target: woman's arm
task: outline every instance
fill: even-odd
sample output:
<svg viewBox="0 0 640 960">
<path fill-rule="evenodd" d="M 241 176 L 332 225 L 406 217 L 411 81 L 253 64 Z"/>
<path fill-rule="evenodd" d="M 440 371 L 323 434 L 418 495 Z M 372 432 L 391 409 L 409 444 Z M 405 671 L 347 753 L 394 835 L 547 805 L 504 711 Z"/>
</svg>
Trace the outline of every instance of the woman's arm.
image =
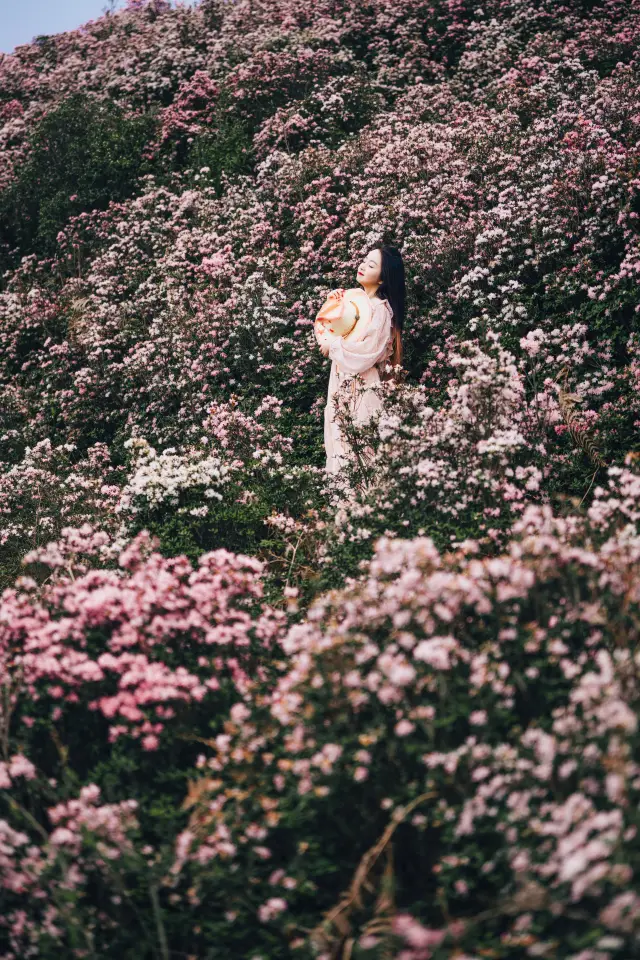
<svg viewBox="0 0 640 960">
<path fill-rule="evenodd" d="M 372 367 L 384 356 L 389 338 L 391 334 L 391 312 L 384 301 L 374 305 L 373 314 L 363 338 L 358 341 L 349 341 L 340 336 L 328 333 L 326 335 L 329 345 L 328 356 L 337 361 L 342 370 L 353 375 L 361 373 Z"/>
</svg>

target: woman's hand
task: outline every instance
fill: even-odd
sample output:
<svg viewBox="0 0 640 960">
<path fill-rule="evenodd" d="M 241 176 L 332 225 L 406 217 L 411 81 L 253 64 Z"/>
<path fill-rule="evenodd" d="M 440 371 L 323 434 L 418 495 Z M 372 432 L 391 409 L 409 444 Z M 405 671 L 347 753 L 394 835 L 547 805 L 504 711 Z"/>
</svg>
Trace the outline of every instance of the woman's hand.
<svg viewBox="0 0 640 960">
<path fill-rule="evenodd" d="M 323 323 L 320 321 L 316 321 L 316 338 L 323 356 L 328 357 L 331 339 L 331 335 L 327 328 L 329 323 Z"/>
<path fill-rule="evenodd" d="M 341 300 L 345 292 L 346 291 L 342 288 L 337 288 L 329 293 L 326 300 Z M 323 327 L 328 327 L 331 322 L 329 318 L 325 317 L 316 317 L 316 323 Z"/>
</svg>

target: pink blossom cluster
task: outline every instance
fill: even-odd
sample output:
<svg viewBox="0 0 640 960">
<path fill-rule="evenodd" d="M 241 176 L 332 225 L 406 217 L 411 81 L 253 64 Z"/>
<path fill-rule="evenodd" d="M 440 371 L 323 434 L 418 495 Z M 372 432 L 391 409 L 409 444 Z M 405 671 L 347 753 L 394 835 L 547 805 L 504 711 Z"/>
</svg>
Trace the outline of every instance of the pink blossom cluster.
<svg viewBox="0 0 640 960">
<path fill-rule="evenodd" d="M 89 449 L 83 457 L 78 457 L 75 445 L 70 443 L 55 445 L 47 438 L 36 443 L 33 448 L 27 447 L 20 461 L 7 466 L 0 474 L 0 515 L 3 519 L 0 535 L 0 554 L 8 557 L 22 553 L 34 544 L 55 540 L 61 534 L 63 526 L 73 524 L 79 527 L 88 522 L 99 523 L 106 529 L 116 530 L 115 511 L 124 478 L 123 471 L 112 463 L 109 449 L 106 444 L 98 443 Z"/>
<path fill-rule="evenodd" d="M 144 750 L 157 750 L 164 727 L 176 714 L 177 703 L 199 703 L 229 682 L 240 694 L 247 694 L 263 669 L 254 661 L 258 651 L 270 649 L 278 635 L 285 615 L 266 606 L 260 608 L 262 564 L 252 558 L 233 555 L 223 549 L 202 555 L 195 570 L 184 556 L 168 559 L 150 549 L 154 544 L 143 531 L 118 556 L 119 569 L 93 569 L 75 577 L 63 576 L 38 592 L 18 588 L 5 590 L 0 602 L 0 681 L 5 692 L 0 720 L 8 725 L 12 714 L 29 725 L 29 703 L 44 706 L 53 723 L 61 719 L 69 705 L 80 704 L 110 721 L 109 742 L 125 734 L 140 739 Z M 66 558 L 49 549 L 31 554 L 28 559 L 62 567 Z M 100 636 L 98 644 L 88 647 L 86 635 Z M 259 605 L 258 615 L 252 617 L 249 608 L 253 602 Z"/>
<path fill-rule="evenodd" d="M 139 825 L 134 813 L 138 805 L 136 800 L 130 800 L 117 804 L 99 806 L 100 788 L 94 784 L 88 784 L 81 789 L 79 799 L 58 804 L 48 811 L 50 821 L 55 827 L 49 837 L 49 843 L 54 847 L 62 848 L 78 855 L 82 845 L 82 827 L 99 836 L 107 837 L 108 843 L 100 844 L 99 853 L 106 859 L 116 859 L 121 855 L 121 851 L 131 849 L 131 842 L 127 833 Z"/>
<path fill-rule="evenodd" d="M 638 903 L 620 899 L 635 875 L 636 826 L 633 813 L 640 798 L 640 769 L 636 761 L 638 689 L 636 648 L 621 641 L 634 633 L 640 616 L 638 525 L 611 524 L 605 533 L 584 516 L 555 516 L 549 507 L 526 507 L 503 554 L 483 558 L 477 542 L 468 541 L 443 557 L 428 537 L 405 540 L 381 538 L 360 582 L 317 598 L 302 622 L 292 625 L 280 642 L 289 659 L 268 696 L 234 709 L 226 735 L 218 738 L 200 767 L 208 779 L 198 815 L 208 825 L 189 855 L 195 859 L 201 842 L 212 856 L 219 835 L 234 846 L 232 855 L 240 869 L 246 850 L 271 849 L 289 814 L 290 804 L 322 806 L 332 795 L 377 797 L 389 816 L 401 817 L 404 806 L 423 791 L 430 800 L 415 819 L 415 829 L 438 829 L 446 853 L 433 854 L 430 868 L 459 909 L 499 872 L 494 909 L 511 918 L 503 940 L 514 947 L 544 941 L 544 926 L 563 916 L 577 933 L 587 904 L 615 940 L 633 930 Z M 418 958 L 452 932 L 443 931 L 443 917 L 432 914 L 433 935 L 416 924 L 405 955 Z M 468 849 L 490 836 L 499 839 L 492 856 L 471 865 Z M 632 476 L 610 477 L 616 493 Z M 530 912 L 538 910 L 538 933 L 532 938 Z M 524 712 L 531 714 L 525 728 L 515 722 Z M 174 863 L 177 875 L 187 860 Z M 608 500 L 604 488 L 594 498 Z M 240 794 L 230 784 L 243 784 Z"/>
</svg>

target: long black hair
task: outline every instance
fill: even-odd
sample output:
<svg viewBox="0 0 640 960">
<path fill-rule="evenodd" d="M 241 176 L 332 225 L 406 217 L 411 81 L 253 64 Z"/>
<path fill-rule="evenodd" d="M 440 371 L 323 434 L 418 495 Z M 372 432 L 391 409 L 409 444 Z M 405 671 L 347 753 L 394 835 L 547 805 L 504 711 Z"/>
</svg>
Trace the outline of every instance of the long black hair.
<svg viewBox="0 0 640 960">
<path fill-rule="evenodd" d="M 376 295 L 381 299 L 387 299 L 393 312 L 392 325 L 393 347 L 391 356 L 388 362 L 393 365 L 401 364 L 403 355 L 402 334 L 405 318 L 406 289 L 404 263 L 398 247 L 384 244 L 373 247 L 381 252 L 381 282 Z"/>
</svg>

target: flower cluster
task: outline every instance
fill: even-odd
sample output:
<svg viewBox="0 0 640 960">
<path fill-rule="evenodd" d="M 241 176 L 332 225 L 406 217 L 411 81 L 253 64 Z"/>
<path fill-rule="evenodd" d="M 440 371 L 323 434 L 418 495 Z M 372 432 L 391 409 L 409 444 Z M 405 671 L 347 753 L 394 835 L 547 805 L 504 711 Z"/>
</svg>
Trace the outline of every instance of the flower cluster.
<svg viewBox="0 0 640 960">
<path fill-rule="evenodd" d="M 224 489 L 229 469 L 215 454 L 203 455 L 176 452 L 174 448 L 167 448 L 159 454 L 142 438 L 126 440 L 125 447 L 133 449 L 135 454 L 132 473 L 122 491 L 120 499 L 114 508 L 115 512 L 135 512 L 142 508 L 152 509 L 166 502 L 175 505 L 179 502 L 181 491 L 196 487 L 204 487 L 203 496 L 208 499 L 223 500 L 220 488 Z M 178 512 L 184 512 L 186 508 L 182 507 Z"/>
<path fill-rule="evenodd" d="M 444 539 L 453 526 L 457 533 L 450 533 L 451 542 L 464 539 L 465 529 L 482 531 L 488 543 L 499 543 L 528 502 L 544 494 L 543 482 L 550 469 L 544 459 L 552 416 L 537 400 L 527 401 L 525 378 L 511 353 L 499 347 L 485 351 L 471 340 L 447 357 L 453 376 L 446 388 L 447 398 L 439 407 L 434 407 L 424 386 L 387 382 L 379 388 L 385 408 L 364 428 L 348 422 L 348 402 L 339 397 L 337 414 L 356 452 L 369 441 L 377 447 L 375 462 L 355 458 L 351 465 L 352 483 L 342 490 L 337 519 L 339 527 L 335 543 L 372 539 L 378 533 L 428 518 L 430 529 Z"/>
<path fill-rule="evenodd" d="M 61 577 L 37 597 L 21 590 L 6 590 L 2 599 L 1 682 L 7 696 L 0 711 L 0 721 L 8 725 L 18 710 L 23 724 L 30 725 L 27 700 L 32 699 L 54 722 L 61 719 L 70 705 L 79 704 L 111 721 L 108 731 L 110 742 L 127 733 L 140 739 L 145 750 L 156 750 L 165 724 L 175 716 L 177 702 L 198 704 L 230 683 L 233 689 L 245 693 L 262 673 L 259 652 L 268 650 L 277 638 L 283 615 L 266 607 L 253 619 L 248 609 L 262 598 L 261 564 L 254 559 L 233 555 L 223 549 L 202 555 L 195 571 L 185 557 L 167 560 L 150 548 L 157 544 L 142 532 L 117 554 L 119 569 L 90 570 L 72 579 Z M 26 559 L 65 568 L 68 548 L 61 543 L 58 551 L 31 552 Z M 20 766 L 14 757 L 4 776 L 11 778 Z M 96 642 L 88 647 L 87 635 L 95 636 Z"/>
<path fill-rule="evenodd" d="M 640 317 L 639 144 L 640 11 L 637 2 L 434 3 L 430 0 L 196 2 L 132 0 L 75 31 L 36 40 L 0 57 L 0 760 L 0 952 L 3 957 L 157 955 L 269 957 L 393 956 L 406 960 L 551 957 L 561 960 L 624 960 L 639 953 L 638 740 Z M 329 289 L 354 283 L 358 259 L 379 241 L 401 247 L 408 284 L 402 375 L 378 386 L 384 409 L 364 427 L 351 423 L 348 396 L 340 395 L 335 413 L 355 455 L 341 475 L 325 477 L 322 429 L 329 369 L 312 336 L 313 318 Z"/>
<path fill-rule="evenodd" d="M 289 854 L 287 837 L 304 809 L 309 841 L 319 842 L 324 818 L 334 801 L 348 823 L 365 802 L 380 831 L 418 803 L 411 821 L 416 835 L 396 844 L 400 867 L 419 855 L 429 864 L 420 889 L 403 890 L 400 871 L 398 895 L 422 901 L 432 875 L 442 893 L 425 912 L 432 936 L 419 937 L 420 925 L 395 925 L 416 950 L 459 939 L 471 951 L 498 928 L 509 947 L 554 944 L 568 958 L 586 932 L 632 951 L 640 919 L 637 899 L 621 900 L 637 869 L 637 830 L 633 813 L 640 798 L 640 768 L 637 763 L 638 651 L 629 641 L 640 619 L 638 526 L 617 527 L 606 534 L 583 517 L 555 517 L 548 507 L 527 506 L 503 555 L 483 559 L 473 540 L 442 557 L 428 537 L 409 540 L 379 539 L 362 581 L 317 599 L 302 623 L 292 625 L 280 643 L 289 660 L 269 695 L 231 710 L 226 732 L 199 763 L 206 777 L 190 826 L 191 850 L 173 865 L 178 877 L 189 859 L 205 891 L 209 875 L 197 868 L 203 843 L 207 862 L 222 855 L 254 873 L 254 883 L 268 884 L 268 875 L 254 862 L 264 847 L 303 888 L 311 879 L 299 855 Z M 285 897 L 289 911 L 303 908 L 294 889 Z M 609 478 L 617 493 L 634 478 Z M 445 926 L 450 914 L 466 921 L 454 930 Z M 468 903 L 488 905 L 469 916 Z"/>
</svg>

